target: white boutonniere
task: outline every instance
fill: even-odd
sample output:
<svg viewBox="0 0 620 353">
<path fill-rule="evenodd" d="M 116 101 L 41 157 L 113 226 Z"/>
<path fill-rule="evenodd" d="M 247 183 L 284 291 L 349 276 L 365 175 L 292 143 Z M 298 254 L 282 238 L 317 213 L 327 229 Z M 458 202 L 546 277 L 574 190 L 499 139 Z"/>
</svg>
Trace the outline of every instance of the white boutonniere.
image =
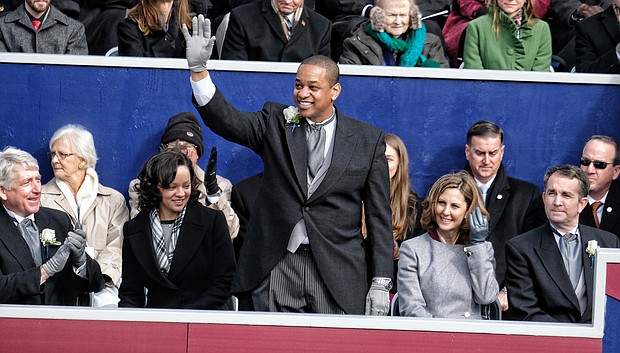
<svg viewBox="0 0 620 353">
<path fill-rule="evenodd" d="M 301 116 L 297 108 L 298 107 L 290 106 L 283 110 L 284 118 L 285 116 L 286 125 L 290 125 L 292 126 L 291 131 L 293 133 L 295 129 L 298 125 L 301 119 Z"/>
<path fill-rule="evenodd" d="M 56 239 L 54 230 L 47 228 L 46 227 L 41 233 L 40 239 L 43 245 L 46 246 L 52 245 L 53 246 L 57 246 L 62 244 Z"/>
<path fill-rule="evenodd" d="M 52 229 L 46 228 L 41 232 L 40 239 L 42 244 L 45 248 L 46 259 L 47 258 L 49 257 L 49 246 L 58 246 L 62 244 L 56 239 L 55 235 L 55 231 Z"/>
<path fill-rule="evenodd" d="M 596 256 L 596 251 L 598 247 L 597 241 L 595 240 L 591 240 L 589 241 L 588 241 L 586 250 L 585 250 L 589 257 L 591 261 L 590 265 L 592 269 L 594 265 L 595 254 Z"/>
</svg>

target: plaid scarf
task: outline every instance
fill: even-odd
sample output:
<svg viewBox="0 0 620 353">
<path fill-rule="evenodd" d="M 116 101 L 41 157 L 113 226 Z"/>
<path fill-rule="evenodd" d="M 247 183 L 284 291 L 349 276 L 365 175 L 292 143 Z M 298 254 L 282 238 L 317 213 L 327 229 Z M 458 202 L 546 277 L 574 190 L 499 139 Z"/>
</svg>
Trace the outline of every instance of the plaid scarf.
<svg viewBox="0 0 620 353">
<path fill-rule="evenodd" d="M 170 270 L 171 264 L 176 246 L 180 229 L 185 215 L 186 206 L 177 216 L 173 224 L 170 242 L 167 245 L 164 238 L 163 231 L 159 215 L 159 209 L 154 209 L 149 213 L 151 224 L 152 240 L 156 258 L 162 273 L 167 277 Z"/>
</svg>

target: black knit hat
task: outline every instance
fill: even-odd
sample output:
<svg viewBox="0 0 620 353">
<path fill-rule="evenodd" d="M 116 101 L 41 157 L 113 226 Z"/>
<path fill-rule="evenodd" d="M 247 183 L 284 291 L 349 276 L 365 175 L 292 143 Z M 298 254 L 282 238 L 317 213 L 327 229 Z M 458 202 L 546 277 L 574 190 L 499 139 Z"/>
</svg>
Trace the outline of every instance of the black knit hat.
<svg viewBox="0 0 620 353">
<path fill-rule="evenodd" d="M 191 112 L 184 112 L 177 114 L 170 118 L 161 138 L 161 144 L 167 144 L 179 140 L 186 141 L 195 145 L 198 153 L 198 157 L 202 156 L 204 152 L 204 147 L 202 131 L 201 127 L 195 115 Z"/>
</svg>

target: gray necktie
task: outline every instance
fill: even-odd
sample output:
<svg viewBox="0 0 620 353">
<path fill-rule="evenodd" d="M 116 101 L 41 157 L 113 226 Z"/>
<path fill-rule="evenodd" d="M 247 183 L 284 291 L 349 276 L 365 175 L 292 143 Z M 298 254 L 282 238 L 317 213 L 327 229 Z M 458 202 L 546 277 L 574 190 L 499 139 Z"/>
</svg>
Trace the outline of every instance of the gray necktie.
<svg viewBox="0 0 620 353">
<path fill-rule="evenodd" d="M 480 188 L 482 195 L 482 199 L 484 204 L 486 204 L 486 199 L 488 190 L 488 186 L 484 185 L 486 184 L 481 184 L 479 188 Z"/>
<path fill-rule="evenodd" d="M 42 263 L 40 243 L 38 230 L 35 224 L 28 218 L 24 218 L 18 225 L 18 227 L 22 236 L 26 241 L 30 249 L 34 261 L 36 266 L 41 266 Z"/>
<path fill-rule="evenodd" d="M 571 233 L 567 233 L 560 238 L 559 245 L 560 250 L 565 267 L 574 289 L 578 284 L 582 269 L 582 263 L 579 248 L 579 242 L 576 234 Z"/>
<path fill-rule="evenodd" d="M 308 121 L 307 130 L 307 149 L 308 169 L 311 180 L 315 177 L 324 160 L 324 155 L 326 139 L 326 133 L 323 126 L 329 124 L 334 119 L 335 115 L 323 123 L 319 124 L 312 124 Z"/>
</svg>

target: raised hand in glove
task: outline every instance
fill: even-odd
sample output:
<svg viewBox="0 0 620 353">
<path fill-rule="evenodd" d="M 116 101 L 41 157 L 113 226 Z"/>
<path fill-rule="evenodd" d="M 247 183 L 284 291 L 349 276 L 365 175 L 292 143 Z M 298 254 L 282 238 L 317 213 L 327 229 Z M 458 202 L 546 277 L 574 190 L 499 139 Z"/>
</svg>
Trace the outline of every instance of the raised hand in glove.
<svg viewBox="0 0 620 353">
<path fill-rule="evenodd" d="M 71 251 L 68 244 L 68 239 L 65 239 L 65 242 L 61 245 L 53 256 L 49 260 L 45 262 L 42 266 L 44 270 L 50 277 L 61 271 L 65 266 L 68 259 L 71 254 Z"/>
<path fill-rule="evenodd" d="M 206 168 L 204 182 L 205 187 L 207 191 L 207 195 L 212 196 L 217 196 L 221 190 L 217 182 L 217 151 L 216 147 L 212 147 L 208 163 Z"/>
<path fill-rule="evenodd" d="M 211 55 L 215 41 L 215 36 L 211 36 L 211 27 L 209 19 L 205 19 L 203 15 L 201 14 L 192 19 L 192 35 L 190 36 L 187 26 L 183 23 L 182 31 L 186 44 L 186 56 L 190 70 L 194 72 L 202 72 L 207 70 L 207 62 Z"/>
<path fill-rule="evenodd" d="M 83 265 L 86 261 L 85 246 L 86 248 L 86 233 L 81 229 L 76 228 L 74 231 L 70 231 L 67 236 L 67 242 L 69 247 L 71 251 L 71 258 L 73 266 L 78 268 Z"/>
<path fill-rule="evenodd" d="M 369 290 L 366 297 L 365 310 L 365 315 L 378 316 L 386 316 L 389 311 L 389 289 L 385 284 L 378 283 L 373 280 L 373 281 Z"/>
<path fill-rule="evenodd" d="M 489 234 L 489 230 L 488 219 L 483 213 L 482 215 L 481 209 L 478 207 L 468 215 L 470 234 L 470 243 L 473 245 L 479 244 L 485 242 Z"/>
</svg>

